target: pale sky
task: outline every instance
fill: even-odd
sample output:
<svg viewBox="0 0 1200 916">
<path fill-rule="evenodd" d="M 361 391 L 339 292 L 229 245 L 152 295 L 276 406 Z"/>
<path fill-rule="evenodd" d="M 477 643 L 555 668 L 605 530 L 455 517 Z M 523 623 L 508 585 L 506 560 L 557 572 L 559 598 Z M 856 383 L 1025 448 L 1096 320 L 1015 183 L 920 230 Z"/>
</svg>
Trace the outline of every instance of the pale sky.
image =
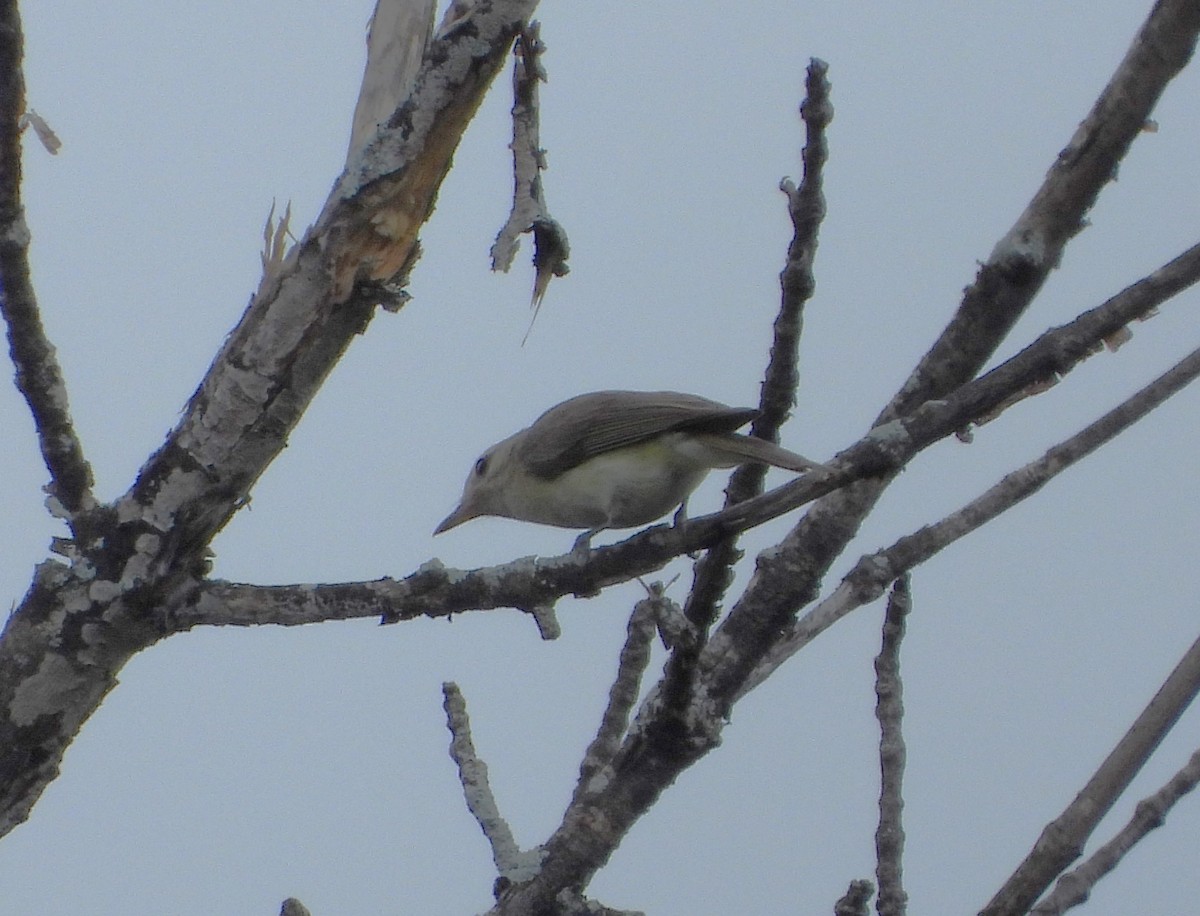
<svg viewBox="0 0 1200 916">
<path fill-rule="evenodd" d="M 378 315 L 327 384 L 243 510 L 214 543 L 216 577 L 267 584 L 403 577 L 432 557 L 462 568 L 569 550 L 574 533 L 498 519 L 478 520 L 433 540 L 476 454 L 567 396 L 603 388 L 681 389 L 738 405 L 755 404 L 790 230 L 779 178 L 800 175 L 802 71 L 811 56 L 829 61 L 835 108 L 815 296 L 806 312 L 799 403 L 782 443 L 819 460 L 857 440 L 948 319 L 977 267 L 1012 223 L 1124 54 L 1151 0 L 879 4 L 767 2 L 741 8 L 678 2 L 543 3 L 548 83 L 542 90 L 548 204 L 572 239 L 571 275 L 554 283 L 526 346 L 530 276 L 527 243 L 509 277 L 488 272 L 488 249 L 510 206 L 509 75 L 499 78 L 444 183 L 404 311 Z M 319 916 L 476 913 L 489 907 L 494 869 L 448 758 L 440 683 L 459 683 L 501 808 L 524 847 L 544 841 L 557 824 L 607 696 L 630 609 L 643 593 L 636 583 L 560 605 L 561 639 L 543 643 L 525 615 L 503 610 L 381 628 L 368 620 L 295 629 L 196 630 L 143 651 L 67 753 L 61 775 L 0 849 L 0 913 L 107 916 L 269 915 L 293 895 Z M 26 142 L 25 185 L 35 284 L 101 498 L 118 497 L 170 428 L 257 285 L 262 226 L 273 201 L 292 201 L 294 226 L 314 219 L 343 162 L 372 2 L 80 3 L 24 3 L 28 99 L 65 143 L 57 158 Z M 905 648 L 907 886 L 912 913 L 975 913 L 1075 794 L 1200 631 L 1196 427 L 1200 390 L 1188 390 L 1028 502 L 917 570 Z M 873 878 L 878 770 L 873 678 L 881 605 L 839 623 L 737 707 L 722 746 L 676 782 L 588 889 L 602 903 L 657 915 L 827 913 L 852 879 Z M 827 592 L 859 556 L 947 513 L 1114 405 L 1197 346 L 1196 291 L 1168 303 L 1119 353 L 1096 356 L 1057 387 L 978 431 L 974 445 L 941 442 L 903 473 L 825 584 Z M 1196 242 L 1200 213 L 1200 70 L 1177 79 L 1064 260 L 1000 355 L 1104 300 Z M 0 594 L 17 603 L 59 527 L 42 508 L 45 477 L 26 407 L 8 383 L 0 389 Z M 1200 896 L 1200 806 L 1190 797 L 1094 895 L 1086 914 L 1188 913 Z M 1191 709 L 1096 836 L 1101 843 L 1200 746 L 1200 714 Z M 793 516 L 748 535 L 740 586 L 757 552 L 787 532 Z M 691 502 L 694 515 L 719 507 L 723 480 L 716 473 Z M 691 578 L 686 557 L 663 573 L 680 601 Z"/>
</svg>

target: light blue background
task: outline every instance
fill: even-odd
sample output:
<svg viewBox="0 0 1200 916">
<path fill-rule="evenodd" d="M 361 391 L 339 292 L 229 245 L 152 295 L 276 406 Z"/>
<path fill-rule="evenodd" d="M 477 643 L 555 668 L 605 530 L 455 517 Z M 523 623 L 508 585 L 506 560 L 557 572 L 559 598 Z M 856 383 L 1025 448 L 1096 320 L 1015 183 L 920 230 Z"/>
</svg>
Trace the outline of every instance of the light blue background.
<svg viewBox="0 0 1200 916">
<path fill-rule="evenodd" d="M 829 61 L 835 107 L 816 293 L 806 315 L 800 401 L 783 443 L 820 460 L 858 438 L 953 312 L 963 288 L 1018 214 L 1116 66 L 1151 4 L 1147 1 L 696 4 L 677 2 L 544 3 L 543 144 L 549 149 L 548 202 L 572 238 L 571 276 L 554 282 L 527 346 L 528 245 L 510 277 L 489 274 L 487 250 L 509 207 L 508 76 L 502 76 L 466 137 L 427 231 L 406 309 L 378 316 L 334 374 L 244 510 L 216 541 L 215 575 L 262 584 L 403 577 L 431 556 L 464 568 L 568 549 L 571 532 L 485 519 L 432 540 L 477 452 L 567 396 L 603 387 L 681 388 L 736 404 L 755 404 L 790 228 L 778 179 L 799 174 L 803 69 L 812 55 Z M 0 850 L 0 912 L 21 915 L 273 914 L 293 894 L 319 916 L 474 913 L 488 907 L 494 870 L 447 757 L 440 682 L 461 684 L 501 807 L 523 845 L 541 842 L 556 825 L 604 703 L 637 583 L 561 605 L 562 639 L 544 644 L 526 617 L 507 610 L 380 628 L 368 621 L 292 629 L 193 631 L 140 654 L 66 755 L 62 774 Z M 169 429 L 258 282 L 262 225 L 272 201 L 291 200 L 298 229 L 314 218 L 341 167 L 361 69 L 369 2 L 69 3 L 25 3 L 29 100 L 65 141 L 57 158 L 27 141 L 25 193 L 37 290 L 102 499 L 116 498 Z M 974 913 L 1076 792 L 1200 630 L 1196 430 L 1200 392 L 1190 390 L 1028 502 L 918 570 L 905 654 L 907 883 L 914 913 Z M 683 776 L 635 829 L 590 889 L 603 902 L 657 915 L 828 912 L 851 878 L 872 877 L 877 788 L 873 677 L 879 606 L 840 623 L 737 708 L 723 747 Z M 1197 241 L 1200 210 L 1200 75 L 1194 68 L 1173 84 L 1144 134 L 1002 355 L 1101 301 Z M 826 587 L 862 554 L 946 513 L 1122 399 L 1197 345 L 1196 292 L 1167 305 L 1120 353 L 1096 356 L 1059 386 L 979 431 L 974 445 L 939 443 L 896 481 Z M 0 389 L 0 593 L 18 601 L 57 526 L 42 510 L 43 471 L 25 406 L 7 384 Z M 1094 896 L 1089 914 L 1189 913 L 1200 891 L 1200 812 L 1189 798 Z M 1200 744 L 1192 710 L 1100 833 L 1103 839 Z M 788 530 L 782 519 L 745 538 L 749 557 Z M 717 474 L 691 502 L 696 514 L 720 505 Z"/>
</svg>

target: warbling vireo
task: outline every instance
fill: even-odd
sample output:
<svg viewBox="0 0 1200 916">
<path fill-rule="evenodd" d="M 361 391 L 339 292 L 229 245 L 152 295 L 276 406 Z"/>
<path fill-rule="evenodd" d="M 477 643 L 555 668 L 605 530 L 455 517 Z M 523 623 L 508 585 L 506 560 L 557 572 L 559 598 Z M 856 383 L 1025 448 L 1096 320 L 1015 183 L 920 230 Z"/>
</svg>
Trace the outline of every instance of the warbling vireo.
<svg viewBox="0 0 1200 916">
<path fill-rule="evenodd" d="M 734 408 L 694 395 L 674 392 L 602 391 L 576 396 L 544 412 L 533 424 L 488 449 L 474 464 L 457 508 L 435 528 L 436 535 L 478 516 L 499 516 L 568 528 L 588 529 L 583 542 L 602 529 L 638 526 L 652 522 L 678 506 L 682 520 L 687 498 L 711 469 L 758 462 L 798 472 L 824 467 L 773 443 L 734 432 L 759 414 L 754 408 Z"/>
</svg>

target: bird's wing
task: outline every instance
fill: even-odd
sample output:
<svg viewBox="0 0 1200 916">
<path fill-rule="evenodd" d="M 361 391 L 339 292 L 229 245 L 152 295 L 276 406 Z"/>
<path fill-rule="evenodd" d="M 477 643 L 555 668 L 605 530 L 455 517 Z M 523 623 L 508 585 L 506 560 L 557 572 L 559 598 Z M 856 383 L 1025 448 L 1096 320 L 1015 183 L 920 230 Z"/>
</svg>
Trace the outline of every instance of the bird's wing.
<svg viewBox="0 0 1200 916">
<path fill-rule="evenodd" d="M 616 449 L 637 444 L 666 433 L 681 430 L 716 433 L 730 432 L 746 424 L 760 412 L 752 408 L 735 408 L 695 395 L 673 392 L 601 391 L 578 396 L 553 407 L 535 421 L 524 438 L 520 454 L 524 464 L 535 475 L 548 479 L 556 477 L 594 456 Z"/>
</svg>

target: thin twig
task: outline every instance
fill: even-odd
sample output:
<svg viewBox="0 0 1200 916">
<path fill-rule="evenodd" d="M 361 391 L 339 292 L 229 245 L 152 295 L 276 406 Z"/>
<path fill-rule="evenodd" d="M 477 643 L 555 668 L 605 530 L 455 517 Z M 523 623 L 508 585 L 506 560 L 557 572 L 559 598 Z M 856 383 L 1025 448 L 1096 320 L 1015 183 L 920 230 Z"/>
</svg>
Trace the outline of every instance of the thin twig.
<svg viewBox="0 0 1200 916">
<path fill-rule="evenodd" d="M 981 912 L 980 916 L 1014 916 L 1025 913 L 1055 878 L 1080 854 L 1092 832 L 1133 779 L 1200 690 L 1200 639 L 1196 639 L 1156 694 L 1070 805 L 1043 830 L 1030 853 Z"/>
<path fill-rule="evenodd" d="M 665 597 L 661 583 L 655 583 L 650 589 L 650 594 L 635 605 L 627 626 L 627 637 L 619 656 L 618 672 L 609 693 L 609 700 L 596 735 L 588 747 L 580 766 L 580 777 L 573 796 L 572 805 L 594 789 L 593 779 L 601 778 L 609 766 L 627 730 L 630 712 L 638 698 L 642 677 L 651 658 L 651 646 L 656 632 L 661 603 L 673 603 Z"/>
<path fill-rule="evenodd" d="M 1050 448 L 1042 457 L 1011 473 L 979 497 L 943 519 L 902 538 L 883 550 L 862 557 L 829 597 L 820 602 L 789 627 L 747 679 L 738 697 L 752 690 L 783 663 L 847 613 L 877 598 L 890 582 L 1041 489 L 1051 479 L 1131 426 L 1200 375 L 1200 348 L 1118 406 L 1070 438 Z"/>
<path fill-rule="evenodd" d="M 496 801 L 489 784 L 486 764 L 476 753 L 470 734 L 470 723 L 463 694 L 455 683 L 447 682 L 443 684 L 444 706 L 448 727 L 452 736 L 449 753 L 456 764 L 468 809 L 479 824 L 492 849 L 493 859 L 500 876 L 515 882 L 526 880 L 535 870 L 540 857 L 540 851 L 523 852 L 519 849 L 511 830 L 500 814 Z"/>
<path fill-rule="evenodd" d="M 881 729 L 880 743 L 881 789 L 879 803 L 880 816 L 876 836 L 878 895 L 875 908 L 880 916 L 903 916 L 906 912 L 907 896 L 902 883 L 904 839 L 902 814 L 904 805 L 902 788 L 906 757 L 906 749 L 902 731 L 903 709 L 903 686 L 900 673 L 900 651 L 911 606 L 910 576 L 906 573 L 895 581 L 887 605 L 882 631 L 882 648 L 875 661 L 877 702 L 876 713 Z"/>
<path fill-rule="evenodd" d="M 833 117 L 830 83 L 827 78 L 828 64 L 813 57 L 806 71 L 805 98 L 800 107 L 800 114 L 806 128 L 806 142 L 802 153 L 803 175 L 798 188 L 785 178 L 779 188 L 786 196 L 793 234 L 780 276 L 781 304 L 773 326 L 773 339 L 760 397 L 760 414 L 752 425 L 752 435 L 778 442 L 780 430 L 797 400 L 799 349 L 805 307 L 815 288 L 814 266 L 820 230 L 826 211 L 823 189 L 824 166 L 830 156 L 826 132 Z M 765 469 L 752 464 L 739 469 L 730 485 L 731 500 L 739 501 L 761 491 Z"/>
<path fill-rule="evenodd" d="M 25 108 L 25 91 L 22 67 L 23 37 L 17 4 L 7 4 L 0 23 L 0 313 L 5 321 L 17 388 L 25 399 L 32 414 L 42 456 L 52 479 L 46 487 L 51 513 L 65 518 L 77 537 L 76 517 L 97 505 L 91 491 L 93 476 L 71 418 L 66 388 L 55 351 L 45 333 L 31 280 L 28 257 L 30 238 L 20 194 L 21 170 L 20 122 Z"/>
<path fill-rule="evenodd" d="M 975 417 L 992 413 L 1014 393 L 1041 379 L 1060 377 L 1091 355 L 1107 336 L 1161 306 L 1164 302 L 1200 280 L 1200 247 L 1198 243 L 1103 303 L 1062 326 L 1045 332 L 1015 356 L 941 399 L 926 402 L 909 415 L 874 428 L 869 435 L 837 456 L 837 464 L 859 464 L 858 450 L 873 440 L 892 449 L 893 468 L 902 466 L 930 440 L 926 437 L 949 424 L 965 429 Z M 723 624 L 713 654 L 728 655 L 727 637 L 742 642 L 751 634 L 737 631 L 749 627 L 763 643 L 761 653 L 747 659 L 740 651 L 732 655 L 735 665 L 750 668 L 744 675 L 733 666 L 721 678 L 734 684 L 732 699 L 745 695 L 781 655 L 780 632 L 794 634 L 823 619 L 814 607 L 800 624 L 792 620 L 793 610 L 815 599 L 818 580 L 808 575 L 797 577 L 797 569 L 812 570 L 832 558 L 826 555 L 856 528 L 855 518 L 826 501 L 820 501 L 774 553 L 771 566 L 778 564 L 787 577 L 776 583 L 767 566 Z M 722 518 L 731 520 L 772 506 L 771 511 L 795 508 L 802 496 L 826 483 L 827 473 L 811 474 L 725 511 Z M 843 485 L 833 500 L 859 501 L 863 513 L 880 492 L 871 480 L 849 488 Z M 818 528 L 839 519 L 836 541 L 809 542 Z M 874 600 L 901 570 L 892 570 L 875 577 L 875 589 L 865 601 Z M 853 595 L 836 593 L 822 603 L 821 615 L 833 611 Z M 840 613 L 801 638 L 805 643 L 838 617 Z M 880 463 L 878 474 L 892 474 L 886 463 Z M 775 621 L 773 627 L 766 628 L 767 617 Z"/>
<path fill-rule="evenodd" d="M 545 198 L 540 174 L 546 169 L 545 150 L 540 147 L 540 121 L 539 84 L 548 78 L 540 59 L 545 47 L 540 38 L 540 22 L 532 21 L 520 34 L 514 47 L 513 91 L 514 99 L 512 110 L 513 138 L 510 147 L 513 153 L 514 191 L 512 208 L 491 249 L 492 270 L 508 272 L 520 244 L 519 236 L 530 231 L 533 235 L 535 278 L 531 300 L 532 315 L 526 339 L 532 327 L 551 279 L 568 274 L 569 243 L 564 228 L 551 216 Z"/>
<path fill-rule="evenodd" d="M 784 268 L 780 273 L 781 307 L 774 324 L 770 360 L 765 374 L 760 401 L 762 413 L 753 423 L 753 434 L 774 440 L 795 402 L 799 383 L 798 360 L 804 310 L 815 289 L 814 266 L 822 223 L 827 212 L 823 188 L 824 167 L 829 155 L 827 129 L 834 116 L 830 84 L 827 78 L 828 64 L 813 57 L 806 71 L 806 95 L 799 112 L 806 128 L 806 143 L 802 154 L 803 174 L 799 188 L 784 178 L 779 189 L 786 195 L 793 234 Z"/>
<path fill-rule="evenodd" d="M 1153 830 L 1161 826 L 1171 808 L 1200 782 L 1200 751 L 1196 751 L 1189 760 L 1160 790 L 1138 803 L 1131 819 L 1111 840 L 1100 848 L 1080 866 L 1059 878 L 1054 890 L 1031 911 L 1031 916 L 1056 916 L 1086 901 L 1097 882 L 1116 867 L 1127 853 Z"/>
<path fill-rule="evenodd" d="M 773 340 L 760 395 L 760 414 L 754 421 L 751 434 L 778 443 L 780 430 L 795 402 L 799 376 L 797 367 L 804 308 L 815 286 L 813 267 L 821 222 L 824 216 L 823 167 L 829 155 L 825 132 L 833 114 L 826 64 L 813 57 L 806 71 L 806 96 L 799 109 L 806 126 L 806 143 L 803 153 L 803 178 L 798 189 L 787 179 L 780 186 L 786 196 L 794 233 L 780 277 L 781 303 L 774 325 Z M 696 663 L 710 629 L 719 615 L 720 602 L 733 580 L 733 567 L 743 556 L 734 530 L 728 530 L 726 536 L 714 543 L 694 566 L 693 583 L 682 611 L 698 639 L 677 648 L 669 659 L 661 691 L 674 708 L 681 710 L 691 697 Z M 767 467 L 753 464 L 740 466 L 731 476 L 726 491 L 725 509 L 742 503 L 764 492 Z"/>
<path fill-rule="evenodd" d="M 553 602 L 532 605 L 527 611 L 533 619 L 538 630 L 540 638 L 546 641 L 552 641 L 558 639 L 561 634 L 561 626 L 558 620 Z"/>
<path fill-rule="evenodd" d="M 824 217 L 823 169 L 828 157 L 826 130 L 833 116 L 826 64 L 814 57 L 806 70 L 806 95 L 799 109 L 806 128 L 806 143 L 802 154 L 803 175 L 799 189 L 786 178 L 779 187 L 786 195 L 793 232 L 784 267 L 780 274 L 781 304 L 774 325 L 773 339 L 760 396 L 760 414 L 753 423 L 752 434 L 776 443 L 796 398 L 799 376 L 797 367 L 804 308 L 815 287 L 813 268 L 821 223 Z M 718 604 L 732 581 L 732 567 L 743 556 L 733 536 L 711 547 L 695 567 L 693 584 L 683 611 L 703 638 L 718 614 Z M 726 492 L 726 508 L 762 493 L 766 477 L 765 465 L 743 465 L 732 474 Z"/>
</svg>

